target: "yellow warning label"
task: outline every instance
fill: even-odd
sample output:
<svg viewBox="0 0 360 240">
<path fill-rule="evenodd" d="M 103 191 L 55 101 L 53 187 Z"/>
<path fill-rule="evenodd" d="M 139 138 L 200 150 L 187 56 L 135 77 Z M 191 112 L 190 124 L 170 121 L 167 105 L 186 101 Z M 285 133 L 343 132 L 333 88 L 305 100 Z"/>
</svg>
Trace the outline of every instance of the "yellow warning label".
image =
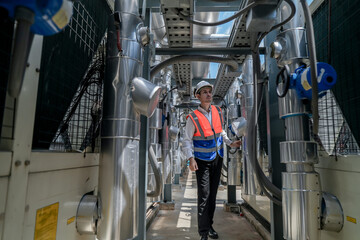
<svg viewBox="0 0 360 240">
<path fill-rule="evenodd" d="M 72 217 L 67 220 L 67 225 L 68 225 L 75 221 L 75 216 Z"/>
<path fill-rule="evenodd" d="M 304 89 L 307 91 L 310 89 L 311 89 L 311 87 L 306 79 L 304 80 L 305 81 L 301 80 L 301 83 Z"/>
<path fill-rule="evenodd" d="M 356 224 L 356 218 L 351 218 L 353 217 L 346 216 L 347 221 L 351 222 Z"/>
<path fill-rule="evenodd" d="M 57 225 L 58 215 L 59 203 L 57 203 L 38 209 L 36 213 L 36 222 L 35 229 L 34 240 L 56 240 Z"/>
<path fill-rule="evenodd" d="M 64 1 L 62 6 L 58 12 L 52 17 L 53 22 L 56 24 L 59 29 L 62 29 L 68 24 L 69 20 L 69 15 L 66 8 L 64 4 L 67 4 L 67 1 Z"/>
</svg>

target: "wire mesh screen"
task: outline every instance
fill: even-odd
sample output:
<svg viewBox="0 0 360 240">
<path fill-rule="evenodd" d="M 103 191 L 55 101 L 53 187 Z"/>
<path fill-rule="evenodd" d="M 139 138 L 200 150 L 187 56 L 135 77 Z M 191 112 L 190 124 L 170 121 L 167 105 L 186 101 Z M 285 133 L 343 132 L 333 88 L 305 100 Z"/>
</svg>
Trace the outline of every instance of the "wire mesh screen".
<svg viewBox="0 0 360 240">
<path fill-rule="evenodd" d="M 360 81 L 357 80 L 360 73 L 360 27 L 360 6 L 357 1 L 349 0 L 325 0 L 323 4 L 314 12 L 313 17 L 318 61 L 330 63 L 336 70 L 338 77 L 337 82 L 331 93 L 326 96 L 321 102 L 319 107 L 320 113 L 320 137 L 326 151 L 330 154 L 360 154 L 358 146 L 360 142 L 360 95 L 358 92 L 360 88 Z"/>
<path fill-rule="evenodd" d="M 340 109 L 332 92 L 328 91 L 324 97 L 319 100 L 319 136 L 322 146 L 322 150 L 327 152 L 330 155 L 341 155 L 360 154 L 360 150 L 358 145 Z"/>
<path fill-rule="evenodd" d="M 37 104 L 34 130 L 33 145 L 33 149 L 49 149 L 59 127 L 72 102 L 82 80 L 87 71 L 95 53 L 100 43 L 104 36 L 107 25 L 107 21 L 111 11 L 106 1 L 76 1 L 74 4 L 74 12 L 71 20 L 68 26 L 60 33 L 53 36 L 44 37 L 39 84 Z"/>
<path fill-rule="evenodd" d="M 99 152 L 100 142 L 100 138 L 98 138 L 100 131 L 101 115 L 103 91 L 103 83 L 105 67 L 105 41 L 103 41 L 90 66 L 85 76 L 82 80 L 63 119 L 50 146 L 50 150 L 63 151 L 82 151 Z"/>
<path fill-rule="evenodd" d="M 4 117 L 5 105 L 7 86 L 9 70 L 11 50 L 12 41 L 13 29 L 14 22 L 9 18 L 7 12 L 4 8 L 0 8 L 0 37 L 2 44 L 0 44 L 0 127 L 0 135 L 1 137 L 3 119 Z"/>
</svg>

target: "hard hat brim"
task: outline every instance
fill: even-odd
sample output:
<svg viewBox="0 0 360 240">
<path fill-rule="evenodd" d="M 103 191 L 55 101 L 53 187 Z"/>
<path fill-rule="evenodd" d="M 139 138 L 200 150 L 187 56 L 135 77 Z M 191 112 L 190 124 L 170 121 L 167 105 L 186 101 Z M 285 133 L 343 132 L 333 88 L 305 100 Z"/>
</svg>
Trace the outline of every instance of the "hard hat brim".
<svg viewBox="0 0 360 240">
<path fill-rule="evenodd" d="M 201 90 L 202 89 L 206 87 L 210 87 L 213 91 L 213 85 L 209 84 L 210 85 L 205 85 L 199 88 L 200 89 L 195 89 L 194 91 L 194 95 L 199 94 Z"/>
</svg>

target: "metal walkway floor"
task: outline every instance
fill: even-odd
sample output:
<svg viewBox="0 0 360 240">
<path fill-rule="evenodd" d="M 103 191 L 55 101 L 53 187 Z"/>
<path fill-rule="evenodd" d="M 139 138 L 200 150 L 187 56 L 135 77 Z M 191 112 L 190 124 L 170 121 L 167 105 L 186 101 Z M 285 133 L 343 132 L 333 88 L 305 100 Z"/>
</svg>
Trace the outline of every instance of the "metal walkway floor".
<svg viewBox="0 0 360 240">
<path fill-rule="evenodd" d="M 184 178 L 180 178 L 180 184 L 177 186 L 173 186 L 173 191 L 172 196 L 175 203 L 175 210 L 160 210 L 158 214 L 147 231 L 147 240 L 195 240 L 200 238 L 197 231 L 197 195 L 196 178 L 195 173 L 191 172 L 184 176 Z M 227 190 L 220 187 L 217 196 L 217 206 L 216 208 L 213 227 L 218 232 L 220 240 L 261 240 L 262 238 L 256 231 L 252 225 L 243 217 L 239 216 L 239 214 L 229 212 L 225 212 L 223 204 L 227 198 Z M 241 194 L 240 190 L 237 190 L 237 199 L 241 199 Z"/>
</svg>

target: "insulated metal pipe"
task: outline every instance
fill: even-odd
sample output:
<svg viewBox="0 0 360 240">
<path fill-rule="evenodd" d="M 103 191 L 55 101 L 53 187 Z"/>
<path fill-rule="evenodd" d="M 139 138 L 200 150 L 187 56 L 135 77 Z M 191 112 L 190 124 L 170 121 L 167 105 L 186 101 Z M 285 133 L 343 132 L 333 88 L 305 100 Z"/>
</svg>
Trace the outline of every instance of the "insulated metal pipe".
<svg viewBox="0 0 360 240">
<path fill-rule="evenodd" d="M 286 164 L 286 171 L 282 175 L 282 196 L 284 239 L 294 239 L 298 240 L 319 239 L 320 219 L 320 198 L 321 188 L 319 174 L 314 171 L 314 164 L 318 162 L 317 147 L 316 142 L 310 141 L 309 123 L 308 114 L 304 105 L 297 95 L 296 91 L 290 89 L 284 98 L 279 98 L 279 112 L 280 118 L 284 119 L 286 127 L 285 131 L 286 141 L 280 143 L 280 158 L 282 163 Z M 309 62 L 306 47 L 305 21 L 302 7 L 299 0 L 292 0 L 296 6 L 296 14 L 292 20 L 284 25 L 283 31 L 279 34 L 273 47 L 281 46 L 281 50 L 276 57 L 279 68 L 287 65 L 292 73 L 301 64 Z M 290 11 L 290 7 L 287 3 L 283 2 L 280 7 L 279 14 L 283 20 L 287 17 Z"/>
<path fill-rule="evenodd" d="M 241 101 L 241 112 L 243 117 L 248 121 L 254 106 L 253 82 L 253 61 L 252 56 L 248 55 L 246 58 L 243 65 L 243 70 L 242 81 L 243 83 L 240 88 L 243 95 Z M 250 162 L 249 149 L 249 144 L 252 144 L 247 141 L 247 137 L 245 136 L 243 143 L 244 155 L 243 153 L 244 161 L 244 194 L 249 195 L 255 195 L 256 191 L 255 176 L 254 169 Z"/>
<path fill-rule="evenodd" d="M 228 158 L 229 158 L 228 163 L 228 170 L 227 174 L 228 178 L 228 185 L 236 185 L 240 186 L 241 184 L 240 178 L 241 164 L 241 153 L 236 148 L 234 152 L 234 150 L 229 151 Z M 240 117 L 240 112 L 238 108 L 239 107 L 237 103 L 237 93 L 240 89 L 240 87 L 239 80 L 235 80 L 228 92 L 228 99 L 229 104 L 228 109 L 228 119 L 232 122 Z M 232 140 L 237 140 L 235 136 L 237 135 L 233 136 Z M 228 136 L 232 136 L 232 135 L 228 130 Z"/>
<path fill-rule="evenodd" d="M 152 194 L 149 190 L 147 196 L 152 198 L 151 201 L 159 201 L 162 193 L 163 186 L 162 165 L 158 160 L 161 156 L 161 145 L 159 142 L 159 138 L 158 133 L 161 128 L 162 130 L 162 110 L 158 107 L 150 119 L 149 125 L 150 131 L 150 144 L 152 149 L 154 153 L 155 159 L 152 155 L 148 155 L 154 159 L 150 159 L 149 163 L 150 165 L 148 171 L 148 189 L 155 189 L 153 192 L 160 187 L 160 191 L 156 194 Z M 158 169 L 154 169 L 154 165 L 156 168 Z"/>
<path fill-rule="evenodd" d="M 97 239 L 102 240 L 134 239 L 138 234 L 138 217 L 139 201 L 138 182 L 140 126 L 140 115 L 136 112 L 133 104 L 131 80 L 142 75 L 143 63 L 143 50 L 141 41 L 137 36 L 137 31 L 143 24 L 138 12 L 138 0 L 115 0 L 115 13 L 109 17 L 107 48 L 107 57 L 104 87 L 104 104 L 101 146 L 101 158 L 99 172 L 99 197 L 101 204 L 101 214 L 97 231 Z"/>
</svg>

